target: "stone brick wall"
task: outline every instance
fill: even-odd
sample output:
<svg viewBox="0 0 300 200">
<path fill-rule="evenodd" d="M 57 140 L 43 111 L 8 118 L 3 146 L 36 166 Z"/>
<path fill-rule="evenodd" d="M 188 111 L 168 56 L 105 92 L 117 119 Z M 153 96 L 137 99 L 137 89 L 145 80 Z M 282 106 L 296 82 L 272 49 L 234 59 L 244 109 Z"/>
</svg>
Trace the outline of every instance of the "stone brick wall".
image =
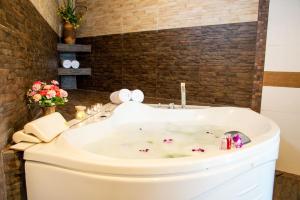
<svg viewBox="0 0 300 200">
<path fill-rule="evenodd" d="M 88 7 L 88 12 L 79 31 L 79 37 L 95 36 L 111 34 L 117 34 L 124 33 L 177 28 L 214 25 L 257 21 L 258 9 L 258 4 L 259 0 L 175 0 L 172 1 L 168 0 L 84 0 L 76 0 L 76 5 L 84 5 Z"/>
<path fill-rule="evenodd" d="M 269 8 L 270 0 L 260 0 L 259 5 L 259 12 L 257 26 L 257 34 L 256 47 L 255 68 L 253 87 L 252 96 L 252 103 L 251 107 L 260 112 L 261 110 L 262 89 L 263 87 L 264 70 L 265 62 L 265 54 L 266 50 L 267 32 L 268 24 Z"/>
<path fill-rule="evenodd" d="M 26 91 L 35 80 L 48 80 L 57 78 L 57 58 L 56 45 L 58 37 L 57 35 L 45 20 L 39 13 L 29 0 L 0 0 L 0 94 L 0 148 L 1 151 L 6 144 L 8 144 L 12 133 L 17 130 L 22 128 L 26 122 L 35 116 L 35 112 L 30 112 L 26 104 L 25 99 Z M 2 159 L 0 159 L 0 199 L 4 199 L 7 194 L 3 186 L 5 182 Z M 16 199 L 12 197 L 7 199 Z M 5 181 L 10 184 L 9 180 Z"/>
<path fill-rule="evenodd" d="M 79 31 L 79 42 L 93 45 L 93 54 L 82 54 L 79 58 L 83 67 L 91 67 L 93 71 L 92 78 L 86 77 L 79 77 L 79 87 L 83 89 L 94 89 L 102 91 L 113 91 L 123 87 L 143 89 L 148 97 L 152 97 L 157 99 L 175 101 L 179 99 L 179 82 L 183 81 L 187 83 L 188 100 L 201 104 L 216 104 L 249 107 L 256 111 L 260 111 L 260 105 L 264 62 L 264 58 L 269 1 L 265 0 L 237 1 L 222 1 L 214 0 L 192 1 L 187 0 L 179 1 L 140 1 L 76 0 L 77 5 L 87 5 L 89 11 L 86 16 L 82 26 Z"/>
<path fill-rule="evenodd" d="M 135 89 L 136 88 L 142 89 L 147 97 L 162 99 L 169 99 L 172 103 L 180 98 L 180 82 L 185 82 L 187 91 L 187 101 L 199 104 L 209 104 L 230 105 L 246 107 L 251 107 L 251 97 L 253 85 L 253 79 L 255 71 L 255 54 L 257 29 L 256 22 L 241 23 L 172 29 L 101 36 L 81 38 L 77 41 L 80 43 L 92 44 L 92 54 L 83 54 L 78 57 L 82 67 L 88 67 L 92 68 L 92 77 L 79 77 L 79 87 L 83 89 L 90 89 L 110 92 L 123 88 Z"/>
<path fill-rule="evenodd" d="M 3 197 L 3 200 L 25 200 L 27 195 L 26 194 L 25 172 L 24 165 L 25 163 L 23 159 L 23 152 L 14 152 L 16 151 L 6 149 L 2 151 L 1 155 L 3 160 L 3 172 L 5 175 L 5 180 L 1 186 L 5 186 L 5 193 Z"/>
</svg>

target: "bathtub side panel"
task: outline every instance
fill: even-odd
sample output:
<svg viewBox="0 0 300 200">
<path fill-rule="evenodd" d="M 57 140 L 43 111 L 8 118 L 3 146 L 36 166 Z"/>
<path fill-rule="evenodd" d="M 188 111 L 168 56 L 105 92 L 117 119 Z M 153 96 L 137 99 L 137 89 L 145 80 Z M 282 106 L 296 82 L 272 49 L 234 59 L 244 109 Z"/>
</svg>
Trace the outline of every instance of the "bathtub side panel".
<svg viewBox="0 0 300 200">
<path fill-rule="evenodd" d="M 207 200 L 216 199 L 251 200 L 272 200 L 272 195 L 275 161 L 273 161 L 254 167 L 250 165 L 244 166 L 233 166 L 225 170 L 221 169 L 186 175 L 181 174 L 170 176 L 155 176 L 139 177 L 107 175 L 97 175 L 60 168 L 35 162 L 26 161 L 25 168 L 26 174 L 27 195 L 29 200 L 66 200 L 70 199 L 75 200 L 97 200 L 101 199 L 110 200 L 163 200 L 167 199 L 178 200 Z"/>
</svg>

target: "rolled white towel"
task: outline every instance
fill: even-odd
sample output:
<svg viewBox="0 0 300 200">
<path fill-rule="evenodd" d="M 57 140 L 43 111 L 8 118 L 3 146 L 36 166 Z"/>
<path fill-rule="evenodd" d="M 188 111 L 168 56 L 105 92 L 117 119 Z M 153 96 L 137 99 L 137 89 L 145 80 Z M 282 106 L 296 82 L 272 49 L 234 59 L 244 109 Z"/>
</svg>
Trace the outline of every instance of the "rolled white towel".
<svg viewBox="0 0 300 200">
<path fill-rule="evenodd" d="M 71 68 L 72 64 L 73 63 L 69 60 L 62 60 L 62 66 L 65 68 Z"/>
<path fill-rule="evenodd" d="M 137 102 L 142 103 L 144 99 L 144 94 L 141 90 L 135 89 L 137 90 L 133 90 L 131 96 L 132 101 L 133 101 Z"/>
<path fill-rule="evenodd" d="M 132 94 L 130 90 L 126 89 L 121 89 L 121 90 L 113 92 L 110 96 L 110 99 L 112 103 L 116 104 L 120 104 L 124 102 L 127 102 L 131 100 L 131 96 Z"/>
<path fill-rule="evenodd" d="M 72 68 L 77 69 L 78 69 L 80 65 L 79 61 L 75 60 L 74 59 L 71 63 Z"/>
</svg>

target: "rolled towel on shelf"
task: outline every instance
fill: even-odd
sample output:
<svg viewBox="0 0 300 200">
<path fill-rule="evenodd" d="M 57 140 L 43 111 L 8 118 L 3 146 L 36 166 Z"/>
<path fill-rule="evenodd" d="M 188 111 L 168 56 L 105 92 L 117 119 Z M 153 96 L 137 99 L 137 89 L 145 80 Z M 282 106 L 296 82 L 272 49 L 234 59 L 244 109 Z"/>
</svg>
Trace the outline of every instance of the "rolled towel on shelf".
<svg viewBox="0 0 300 200">
<path fill-rule="evenodd" d="M 74 59 L 71 63 L 72 68 L 77 69 L 78 69 L 80 65 L 79 61 L 75 60 Z"/>
<path fill-rule="evenodd" d="M 130 90 L 126 89 L 121 89 L 121 90 L 113 92 L 110 96 L 110 99 L 112 103 L 116 104 L 120 104 L 124 102 L 127 102 L 131 100 L 131 96 L 132 94 Z"/>
<path fill-rule="evenodd" d="M 63 67 L 66 68 L 71 68 L 72 64 L 72 61 L 68 60 L 62 60 L 61 62 Z"/>
<path fill-rule="evenodd" d="M 133 90 L 131 96 L 132 101 L 133 101 L 137 102 L 142 103 L 144 99 L 144 94 L 141 90 L 135 89 L 137 90 Z"/>
</svg>

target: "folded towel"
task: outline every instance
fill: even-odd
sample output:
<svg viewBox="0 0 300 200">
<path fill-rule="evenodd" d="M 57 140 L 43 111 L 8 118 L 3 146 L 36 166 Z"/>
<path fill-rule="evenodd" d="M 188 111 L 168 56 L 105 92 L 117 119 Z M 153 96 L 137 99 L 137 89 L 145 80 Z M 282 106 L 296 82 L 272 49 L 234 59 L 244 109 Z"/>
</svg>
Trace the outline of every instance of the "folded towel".
<svg viewBox="0 0 300 200">
<path fill-rule="evenodd" d="M 73 63 L 69 60 L 62 60 L 62 62 L 61 62 L 63 67 L 66 68 L 71 68 L 72 64 Z"/>
<path fill-rule="evenodd" d="M 79 61 L 75 60 L 74 59 L 71 63 L 72 68 L 77 69 L 78 69 L 80 65 Z"/>
<path fill-rule="evenodd" d="M 110 96 L 110 99 L 112 103 L 116 104 L 120 104 L 124 102 L 127 102 L 131 100 L 131 91 L 127 89 L 121 89 L 121 90 L 113 92 Z"/>
<path fill-rule="evenodd" d="M 132 101 L 133 101 L 137 102 L 142 103 L 144 99 L 144 94 L 141 90 L 135 89 L 137 90 L 133 90 L 131 96 Z"/>
</svg>

